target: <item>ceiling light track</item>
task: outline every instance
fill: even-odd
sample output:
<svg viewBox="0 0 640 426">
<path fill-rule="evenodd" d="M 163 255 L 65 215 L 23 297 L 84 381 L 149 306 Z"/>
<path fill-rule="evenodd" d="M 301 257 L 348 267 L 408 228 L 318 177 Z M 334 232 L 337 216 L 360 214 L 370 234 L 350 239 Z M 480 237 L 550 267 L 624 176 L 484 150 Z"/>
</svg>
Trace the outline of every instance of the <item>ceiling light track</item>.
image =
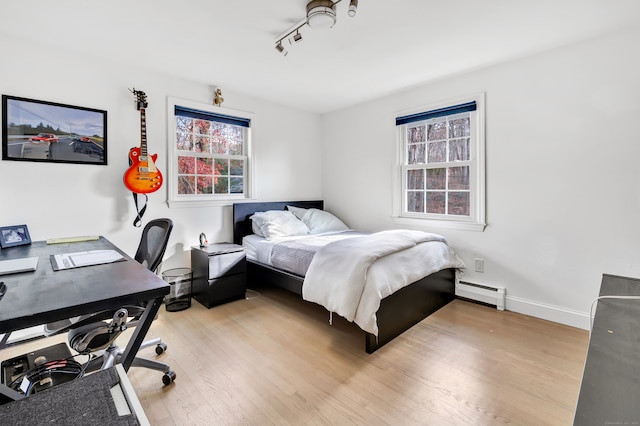
<svg viewBox="0 0 640 426">
<path fill-rule="evenodd" d="M 291 29 L 278 39 L 276 41 L 275 49 L 285 57 L 288 53 L 282 42 L 290 36 L 294 35 L 290 41 L 291 44 L 302 41 L 302 35 L 299 30 L 306 25 L 313 29 L 328 29 L 333 27 L 337 19 L 336 12 L 336 5 L 343 0 L 310 0 L 306 6 L 307 12 L 306 19 Z M 348 10 L 348 15 L 353 18 L 357 12 L 358 0 L 350 0 L 350 4 Z"/>
</svg>

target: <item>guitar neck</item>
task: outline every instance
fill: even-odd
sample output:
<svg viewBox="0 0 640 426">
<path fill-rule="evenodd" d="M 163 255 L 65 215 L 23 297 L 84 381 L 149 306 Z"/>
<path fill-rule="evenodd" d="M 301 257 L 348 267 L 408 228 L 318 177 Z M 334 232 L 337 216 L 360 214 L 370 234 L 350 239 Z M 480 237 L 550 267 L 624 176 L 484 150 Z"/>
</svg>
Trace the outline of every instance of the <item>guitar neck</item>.
<svg viewBox="0 0 640 426">
<path fill-rule="evenodd" d="M 147 153 L 147 148 L 146 125 L 146 119 L 145 108 L 140 108 L 141 131 L 141 140 L 140 153 L 141 157 L 146 158 L 148 154 Z"/>
</svg>

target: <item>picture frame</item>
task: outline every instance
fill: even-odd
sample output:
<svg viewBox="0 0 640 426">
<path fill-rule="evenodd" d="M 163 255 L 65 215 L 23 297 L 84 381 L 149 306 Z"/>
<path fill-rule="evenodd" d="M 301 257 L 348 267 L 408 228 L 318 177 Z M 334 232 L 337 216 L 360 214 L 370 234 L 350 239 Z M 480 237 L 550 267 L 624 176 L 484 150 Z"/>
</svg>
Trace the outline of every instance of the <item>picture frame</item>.
<svg viewBox="0 0 640 426">
<path fill-rule="evenodd" d="M 31 244 L 31 238 L 28 230 L 27 225 L 16 225 L 12 226 L 8 226 L 0 227 L 0 247 L 3 249 L 15 246 Z"/>
<path fill-rule="evenodd" d="M 6 95 L 2 95 L 2 160 L 59 163 L 68 163 L 102 165 L 107 165 L 107 112 L 103 110 Z"/>
</svg>

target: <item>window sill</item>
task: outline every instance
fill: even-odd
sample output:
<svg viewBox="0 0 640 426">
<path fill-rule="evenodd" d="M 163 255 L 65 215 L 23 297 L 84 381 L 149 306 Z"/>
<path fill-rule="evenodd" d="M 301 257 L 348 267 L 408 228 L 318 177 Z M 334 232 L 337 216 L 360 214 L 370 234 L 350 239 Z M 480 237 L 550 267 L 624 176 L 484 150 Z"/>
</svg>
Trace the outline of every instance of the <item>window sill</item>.
<svg viewBox="0 0 640 426">
<path fill-rule="evenodd" d="M 409 225 L 419 227 L 451 229 L 470 231 L 483 232 L 487 223 L 469 222 L 431 219 L 413 218 L 394 216 L 392 219 L 395 224 L 404 225 Z"/>
<path fill-rule="evenodd" d="M 235 198 L 229 198 L 214 200 L 199 200 L 195 199 L 189 200 L 168 200 L 167 204 L 169 208 L 182 208 L 203 207 L 207 207 L 228 206 L 240 202 L 250 200 L 242 196 Z"/>
</svg>

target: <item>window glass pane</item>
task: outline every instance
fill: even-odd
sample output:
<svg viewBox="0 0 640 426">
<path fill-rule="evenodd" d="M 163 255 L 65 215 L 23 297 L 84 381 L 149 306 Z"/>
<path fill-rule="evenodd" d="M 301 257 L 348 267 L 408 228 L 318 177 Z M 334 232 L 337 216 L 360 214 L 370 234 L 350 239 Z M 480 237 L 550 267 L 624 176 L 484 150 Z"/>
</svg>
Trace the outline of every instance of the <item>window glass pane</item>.
<svg viewBox="0 0 640 426">
<path fill-rule="evenodd" d="M 407 189 L 424 189 L 424 170 L 420 169 L 421 170 L 407 170 Z"/>
<path fill-rule="evenodd" d="M 243 176 L 244 174 L 244 160 L 231 160 L 230 163 L 230 175 L 235 176 Z"/>
<path fill-rule="evenodd" d="M 176 148 L 179 150 L 187 151 L 191 151 L 193 147 L 193 135 L 190 133 L 185 133 L 177 132 L 176 144 Z"/>
<path fill-rule="evenodd" d="M 442 189 L 442 190 L 446 189 L 446 168 L 438 168 L 436 169 L 430 169 L 426 170 L 427 174 L 427 183 L 426 185 L 427 189 Z"/>
<path fill-rule="evenodd" d="M 209 134 L 211 122 L 207 120 L 194 120 L 195 132 L 195 133 L 203 135 L 207 135 Z"/>
<path fill-rule="evenodd" d="M 214 182 L 214 193 L 217 194 L 227 194 L 229 193 L 228 188 L 228 177 L 215 177 Z"/>
<path fill-rule="evenodd" d="M 427 130 L 427 140 L 430 141 L 445 139 L 446 137 L 446 118 L 441 119 L 443 120 L 433 123 L 429 124 Z"/>
<path fill-rule="evenodd" d="M 217 129 L 212 138 L 212 152 L 218 154 L 226 154 L 227 150 L 227 141 L 224 129 Z"/>
<path fill-rule="evenodd" d="M 235 177 L 231 177 L 230 180 L 230 193 L 234 194 L 243 193 L 243 184 L 244 180 L 243 178 Z"/>
<path fill-rule="evenodd" d="M 212 171 L 212 159 L 210 158 L 198 158 L 196 164 L 196 173 L 202 175 L 207 175 L 211 176 L 213 174 Z"/>
<path fill-rule="evenodd" d="M 425 164 L 425 149 L 426 147 L 424 143 L 420 143 L 418 144 L 412 144 L 408 146 L 408 164 Z"/>
<path fill-rule="evenodd" d="M 195 158 L 188 156 L 178 156 L 178 174 L 195 174 Z"/>
<path fill-rule="evenodd" d="M 195 152 L 206 153 L 210 153 L 211 151 L 211 139 L 207 136 L 196 136 Z"/>
<path fill-rule="evenodd" d="M 457 215 L 470 216 L 470 192 L 449 192 L 448 214 L 453 215 Z"/>
<path fill-rule="evenodd" d="M 445 196 L 446 198 L 445 192 L 431 192 L 431 191 L 426 194 L 427 201 L 426 206 L 426 212 L 436 214 L 445 214 Z"/>
<path fill-rule="evenodd" d="M 242 155 L 243 153 L 243 141 L 241 140 L 230 140 L 228 144 L 229 154 L 232 155 Z"/>
<path fill-rule="evenodd" d="M 193 119 L 188 117 L 177 116 L 176 118 L 177 130 L 179 132 L 184 132 L 189 133 L 193 132 Z"/>
<path fill-rule="evenodd" d="M 424 213 L 424 192 L 420 191 L 409 191 L 407 194 L 407 211 L 409 212 Z"/>
<path fill-rule="evenodd" d="M 178 176 L 178 194 L 195 194 L 195 176 Z"/>
<path fill-rule="evenodd" d="M 428 145 L 428 163 L 446 162 L 446 141 L 430 143 Z"/>
<path fill-rule="evenodd" d="M 243 130 L 241 127 L 237 126 L 228 125 L 227 128 L 228 133 L 227 138 L 228 136 L 229 141 L 239 141 L 243 139 Z"/>
<path fill-rule="evenodd" d="M 220 175 L 227 176 L 229 173 L 228 160 L 224 159 L 215 159 L 215 163 L 214 174 L 216 175 Z"/>
<path fill-rule="evenodd" d="M 197 176 L 197 193 L 200 194 L 211 194 L 212 192 L 212 176 Z"/>
<path fill-rule="evenodd" d="M 218 136 L 222 137 L 226 137 L 226 130 L 227 125 L 223 123 L 214 121 L 212 122 L 211 123 L 210 132 L 211 136 L 217 135 Z"/>
<path fill-rule="evenodd" d="M 469 150 L 470 144 L 470 138 L 466 138 L 464 139 L 459 139 L 451 140 L 449 144 L 449 161 L 466 161 L 470 159 L 470 154 Z"/>
<path fill-rule="evenodd" d="M 461 137 L 470 136 L 470 117 L 466 117 L 462 118 L 456 119 L 449 121 L 449 138 L 456 138 Z"/>
<path fill-rule="evenodd" d="M 469 190 L 469 169 L 468 165 L 463 167 L 449 167 L 449 181 L 448 190 Z"/>
<path fill-rule="evenodd" d="M 409 143 L 425 142 L 425 126 L 423 125 L 421 126 L 412 127 L 408 128 L 407 139 Z"/>
</svg>

